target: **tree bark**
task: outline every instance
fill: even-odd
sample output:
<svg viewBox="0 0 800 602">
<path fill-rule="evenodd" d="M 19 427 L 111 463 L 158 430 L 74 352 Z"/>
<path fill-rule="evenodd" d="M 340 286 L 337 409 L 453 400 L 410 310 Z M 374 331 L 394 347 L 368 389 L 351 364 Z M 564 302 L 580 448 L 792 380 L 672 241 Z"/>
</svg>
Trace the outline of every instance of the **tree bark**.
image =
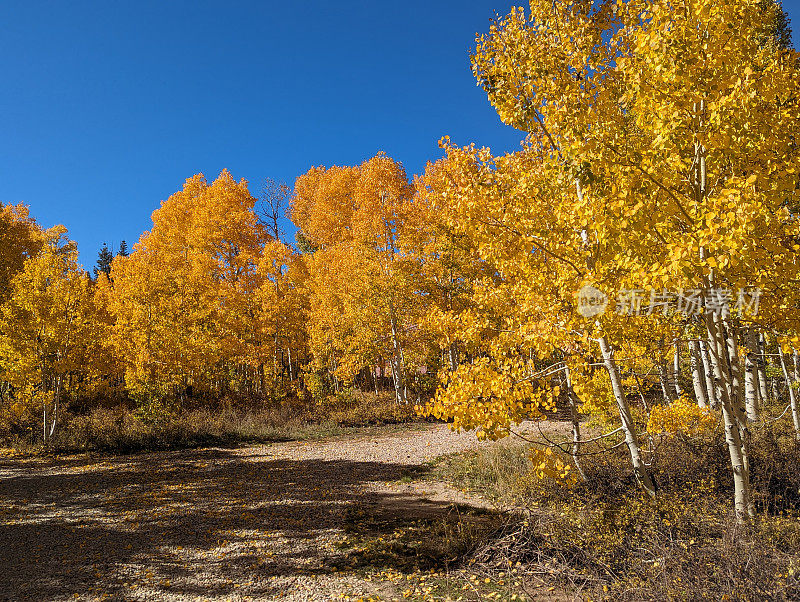
<svg viewBox="0 0 800 602">
<path fill-rule="evenodd" d="M 792 357 L 793 355 L 794 374 L 794 378 L 795 382 L 800 382 L 800 355 L 797 350 L 793 350 Z"/>
<path fill-rule="evenodd" d="M 748 421 L 755 422 L 759 420 L 758 389 L 757 352 L 757 343 L 753 332 L 749 332 L 747 338 L 748 346 L 746 350 L 745 359 L 745 409 Z"/>
<path fill-rule="evenodd" d="M 614 357 L 614 353 L 604 334 L 598 339 L 603 357 L 605 366 L 609 374 L 613 391 L 618 408 L 622 424 L 622 428 L 625 435 L 625 440 L 629 450 L 634 471 L 639 482 L 646 492 L 653 498 L 656 494 L 656 487 L 641 456 L 638 438 L 628 404 L 623 390 L 619 373 Z"/>
<path fill-rule="evenodd" d="M 699 342 L 692 339 L 689 343 L 691 372 L 692 374 L 692 381 L 695 394 L 699 407 L 704 408 L 709 407 L 708 395 L 706 389 L 706 379 L 703 370 L 703 362 L 700 353 Z"/>
<path fill-rule="evenodd" d="M 735 403 L 738 410 L 744 417 L 744 392 L 742 371 L 739 356 L 737 338 L 738 328 L 729 318 L 722 321 L 722 331 L 725 338 L 727 349 L 727 360 L 731 376 L 730 385 L 732 392 L 732 402 Z"/>
<path fill-rule="evenodd" d="M 714 371 L 714 367 L 707 345 L 704 341 L 699 341 L 699 348 L 703 366 L 709 405 L 715 409 L 719 407 L 719 399 L 718 388 L 715 382 Z"/>
<path fill-rule="evenodd" d="M 456 343 L 451 343 L 448 348 L 448 356 L 450 367 L 450 371 L 455 372 L 458 366 L 458 353 L 456 347 Z"/>
<path fill-rule="evenodd" d="M 797 439 L 800 440 L 800 414 L 798 411 L 798 407 L 795 390 L 794 391 L 793 383 L 788 371 L 784 353 L 778 343 L 778 352 L 782 369 L 788 390 L 791 411 L 793 423 Z"/>
<path fill-rule="evenodd" d="M 680 342 L 676 340 L 673 360 L 672 375 L 673 385 L 677 398 L 679 398 L 684 394 L 680 382 Z"/>
<path fill-rule="evenodd" d="M 565 375 L 568 399 L 569 399 L 573 441 L 572 448 L 572 458 L 578 472 L 582 480 L 586 481 L 587 477 L 583 469 L 580 458 L 581 435 L 579 417 L 577 409 L 578 400 L 572 386 L 570 371 L 568 366 L 565 366 Z"/>
<path fill-rule="evenodd" d="M 757 342 L 758 348 L 758 359 L 757 368 L 759 391 L 762 404 L 769 400 L 768 385 L 766 374 L 766 342 L 763 333 L 759 333 Z"/>
<path fill-rule="evenodd" d="M 730 347 L 724 337 L 721 318 L 710 311 L 705 314 L 709 345 L 709 351 L 715 371 L 715 378 L 719 383 L 720 404 L 725 426 L 725 438 L 728 449 L 734 480 L 735 509 L 738 522 L 746 522 L 755 515 L 751 493 L 749 464 L 742 418 L 738 414 L 732 389 L 732 379 L 727 369 L 729 362 L 726 356 Z"/>
<path fill-rule="evenodd" d="M 670 404 L 676 399 L 668 370 L 666 361 L 659 350 L 659 354 L 655 359 L 659 375 L 659 379 L 662 392 L 663 399 L 666 404 Z"/>
<path fill-rule="evenodd" d="M 395 315 L 394 308 L 390 307 L 390 322 L 393 350 L 392 366 L 394 379 L 396 398 L 398 403 L 407 403 L 404 369 L 404 364 L 403 351 L 398 337 L 397 328 L 397 321 Z"/>
</svg>

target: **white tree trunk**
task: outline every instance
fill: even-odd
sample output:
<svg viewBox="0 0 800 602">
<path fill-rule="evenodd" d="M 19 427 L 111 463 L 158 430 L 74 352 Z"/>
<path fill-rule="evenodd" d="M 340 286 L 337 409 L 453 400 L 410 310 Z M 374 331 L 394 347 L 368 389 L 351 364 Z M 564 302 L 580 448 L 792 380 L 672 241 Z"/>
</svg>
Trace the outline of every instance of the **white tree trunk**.
<svg viewBox="0 0 800 602">
<path fill-rule="evenodd" d="M 733 475 L 735 491 L 735 509 L 738 522 L 745 522 L 754 515 L 750 485 L 749 464 L 743 427 L 744 417 L 740 416 L 733 398 L 737 392 L 732 390 L 733 381 L 726 367 L 730 365 L 726 356 L 730 347 L 723 335 L 722 320 L 716 315 L 708 311 L 705 316 L 709 342 L 709 353 L 715 370 L 715 378 L 720 384 L 718 389 L 725 428 L 725 434 Z"/>
<path fill-rule="evenodd" d="M 586 481 L 587 477 L 583 469 L 580 459 L 580 455 L 581 435 L 579 417 L 577 409 L 578 400 L 572 386 L 570 371 L 568 366 L 565 366 L 565 375 L 568 399 L 570 406 L 570 413 L 572 425 L 572 433 L 573 437 L 572 452 L 573 461 L 582 480 Z"/>
<path fill-rule="evenodd" d="M 745 408 L 748 421 L 755 422 L 759 420 L 758 403 L 757 372 L 754 362 L 749 352 L 745 359 Z"/>
<path fill-rule="evenodd" d="M 798 411 L 798 407 L 795 390 L 787 368 L 784 354 L 779 343 L 778 346 L 778 352 L 782 369 L 788 390 L 790 403 L 790 408 L 797 440 L 800 440 L 800 414 Z"/>
<path fill-rule="evenodd" d="M 60 398 L 61 386 L 61 378 L 60 376 L 56 378 L 56 384 L 54 393 L 53 406 L 51 418 L 52 418 L 49 433 L 48 440 L 51 440 L 54 434 L 56 427 L 58 416 Z"/>
<path fill-rule="evenodd" d="M 668 369 L 666 360 L 663 353 L 664 342 L 662 338 L 659 342 L 658 354 L 655 360 L 659 375 L 659 379 L 662 392 L 663 399 L 666 404 L 672 403 L 675 399 L 673 384 L 670 377 L 670 373 Z"/>
<path fill-rule="evenodd" d="M 672 375 L 673 385 L 677 398 L 679 398 L 684 394 L 680 382 L 680 342 L 676 340 L 673 360 Z"/>
<path fill-rule="evenodd" d="M 450 372 L 455 372 L 458 366 L 458 354 L 455 343 L 451 343 L 448 348 L 448 356 L 450 367 Z"/>
<path fill-rule="evenodd" d="M 674 391 L 668 373 L 666 362 L 662 357 L 656 358 L 656 363 L 659 375 L 659 380 L 662 392 L 663 399 L 666 404 L 672 403 L 675 399 Z"/>
<path fill-rule="evenodd" d="M 390 306 L 390 324 L 393 349 L 392 368 L 393 372 L 396 396 L 398 403 L 407 403 L 404 367 L 404 359 L 402 347 L 399 340 L 398 335 L 397 321 L 395 315 L 394 308 Z"/>
<path fill-rule="evenodd" d="M 738 329 L 730 319 L 722 321 L 722 331 L 725 338 L 727 349 L 727 360 L 731 377 L 730 386 L 732 394 L 731 397 L 733 403 L 735 403 L 738 410 L 743 416 L 745 411 L 744 396 L 743 378 L 739 355 L 737 339 Z"/>
<path fill-rule="evenodd" d="M 399 373 L 398 364 L 398 358 L 395 356 L 393 356 L 390 362 L 392 370 L 392 378 L 395 391 L 396 398 L 396 402 L 400 404 L 404 402 L 403 397 L 403 387 Z"/>
<path fill-rule="evenodd" d="M 794 373 L 794 378 L 795 382 L 800 382 L 800 354 L 797 350 L 793 350 L 792 357 L 793 355 Z"/>
<path fill-rule="evenodd" d="M 619 372 L 614 357 L 613 351 L 604 334 L 598 339 L 606 368 L 609 374 L 613 391 L 619 412 L 626 443 L 630 452 L 631 460 L 637 479 L 647 493 L 653 498 L 656 494 L 656 487 L 641 456 L 638 438 L 635 427 L 621 383 Z"/>
<path fill-rule="evenodd" d="M 703 372 L 703 362 L 700 353 L 699 342 L 695 340 L 689 341 L 690 361 L 693 387 L 698 404 L 701 408 L 705 408 L 709 407 L 709 403 L 706 388 L 706 378 Z"/>
<path fill-rule="evenodd" d="M 757 351 L 757 342 L 755 337 L 755 333 L 751 331 L 748 335 L 747 340 L 748 344 L 745 357 L 745 409 L 748 421 L 755 422 L 759 420 L 758 388 Z"/>
<path fill-rule="evenodd" d="M 715 381 L 714 370 L 714 366 L 707 345 L 704 341 L 700 341 L 699 346 L 703 367 L 706 384 L 706 388 L 709 405 L 715 409 L 719 406 L 719 401 L 718 388 Z"/>
<path fill-rule="evenodd" d="M 757 342 L 758 346 L 758 358 L 757 369 L 758 377 L 759 393 L 761 400 L 761 404 L 765 403 L 769 400 L 768 385 L 766 374 L 766 342 L 763 333 L 759 333 Z"/>
</svg>

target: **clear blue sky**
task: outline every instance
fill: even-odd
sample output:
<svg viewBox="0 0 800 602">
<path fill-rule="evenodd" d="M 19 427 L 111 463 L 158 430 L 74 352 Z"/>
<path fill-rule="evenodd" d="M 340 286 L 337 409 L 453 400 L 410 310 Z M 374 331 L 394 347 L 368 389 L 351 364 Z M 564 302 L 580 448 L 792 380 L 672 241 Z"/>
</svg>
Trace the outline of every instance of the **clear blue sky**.
<svg viewBox="0 0 800 602">
<path fill-rule="evenodd" d="M 436 142 L 445 134 L 458 143 L 476 142 L 500 152 L 517 148 L 522 135 L 502 125 L 470 73 L 468 56 L 476 33 L 486 31 L 493 13 L 506 14 L 513 3 L 504 0 L 375 2 L 298 0 L 294 2 L 63 1 L 5 0 L 0 35 L 0 203 L 26 202 L 42 225 L 65 224 L 79 244 L 83 264 L 90 269 L 103 242 L 135 241 L 150 224 L 150 213 L 191 175 L 201 172 L 212 180 L 224 167 L 256 188 L 264 176 L 293 183 L 295 177 L 314 165 L 357 164 L 381 150 L 403 162 L 409 174 L 421 171 L 426 161 L 441 156 Z M 794 24 L 800 28 L 800 2 L 784 2 Z"/>
<path fill-rule="evenodd" d="M 0 39 L 0 203 L 28 203 L 34 216 L 45 226 L 63 222 L 79 245 L 84 266 L 90 268 L 103 241 L 134 243 L 150 225 L 150 213 L 191 175 L 202 172 L 211 180 L 226 166 L 236 178 L 247 178 L 254 193 L 263 177 L 293 182 L 313 165 L 357 164 L 382 150 L 402 162 L 410 174 L 423 170 L 426 161 L 441 155 L 436 142 L 446 133 L 459 143 L 479 142 L 501 151 L 518 147 L 520 134 L 501 124 L 470 73 L 468 56 L 476 31 L 486 31 L 495 10 L 505 15 L 512 3 L 492 0 L 466 2 L 434 0 L 395 3 L 346 1 L 249 2 L 103 1 L 4 1 Z"/>
</svg>

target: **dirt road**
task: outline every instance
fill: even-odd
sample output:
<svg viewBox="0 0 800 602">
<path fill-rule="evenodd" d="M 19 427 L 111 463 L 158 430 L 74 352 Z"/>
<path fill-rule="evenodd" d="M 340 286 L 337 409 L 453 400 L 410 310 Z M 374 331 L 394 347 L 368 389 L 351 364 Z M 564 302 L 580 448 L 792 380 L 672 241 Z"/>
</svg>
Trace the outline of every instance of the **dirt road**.
<svg viewBox="0 0 800 602">
<path fill-rule="evenodd" d="M 416 559 L 381 553 L 367 561 L 356 543 L 367 529 L 381 542 L 381 529 L 394 530 L 398 520 L 433 520 L 452 513 L 453 503 L 477 506 L 486 504 L 439 483 L 416 479 L 428 459 L 482 445 L 471 434 L 453 434 L 443 425 L 420 425 L 397 431 L 379 429 L 325 441 L 279 443 L 232 449 L 211 448 L 119 456 L 83 455 L 53 459 L 0 459 L 0 600 L 65 600 L 332 600 L 343 594 L 378 594 L 391 599 L 395 592 L 364 572 Z"/>
</svg>

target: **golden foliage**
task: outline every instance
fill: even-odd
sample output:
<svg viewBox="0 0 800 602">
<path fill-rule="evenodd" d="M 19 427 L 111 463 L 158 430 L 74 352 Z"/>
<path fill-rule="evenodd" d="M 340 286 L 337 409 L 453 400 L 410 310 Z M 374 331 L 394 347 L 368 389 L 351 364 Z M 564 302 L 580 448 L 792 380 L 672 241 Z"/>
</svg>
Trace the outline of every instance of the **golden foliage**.
<svg viewBox="0 0 800 602">
<path fill-rule="evenodd" d="M 695 401 L 686 397 L 682 397 L 668 405 L 659 405 L 652 408 L 649 415 L 647 426 L 647 431 L 652 434 L 673 434 L 682 433 L 692 436 L 707 434 L 713 431 L 719 421 L 719 416 L 711 410 L 699 407 Z"/>
</svg>

